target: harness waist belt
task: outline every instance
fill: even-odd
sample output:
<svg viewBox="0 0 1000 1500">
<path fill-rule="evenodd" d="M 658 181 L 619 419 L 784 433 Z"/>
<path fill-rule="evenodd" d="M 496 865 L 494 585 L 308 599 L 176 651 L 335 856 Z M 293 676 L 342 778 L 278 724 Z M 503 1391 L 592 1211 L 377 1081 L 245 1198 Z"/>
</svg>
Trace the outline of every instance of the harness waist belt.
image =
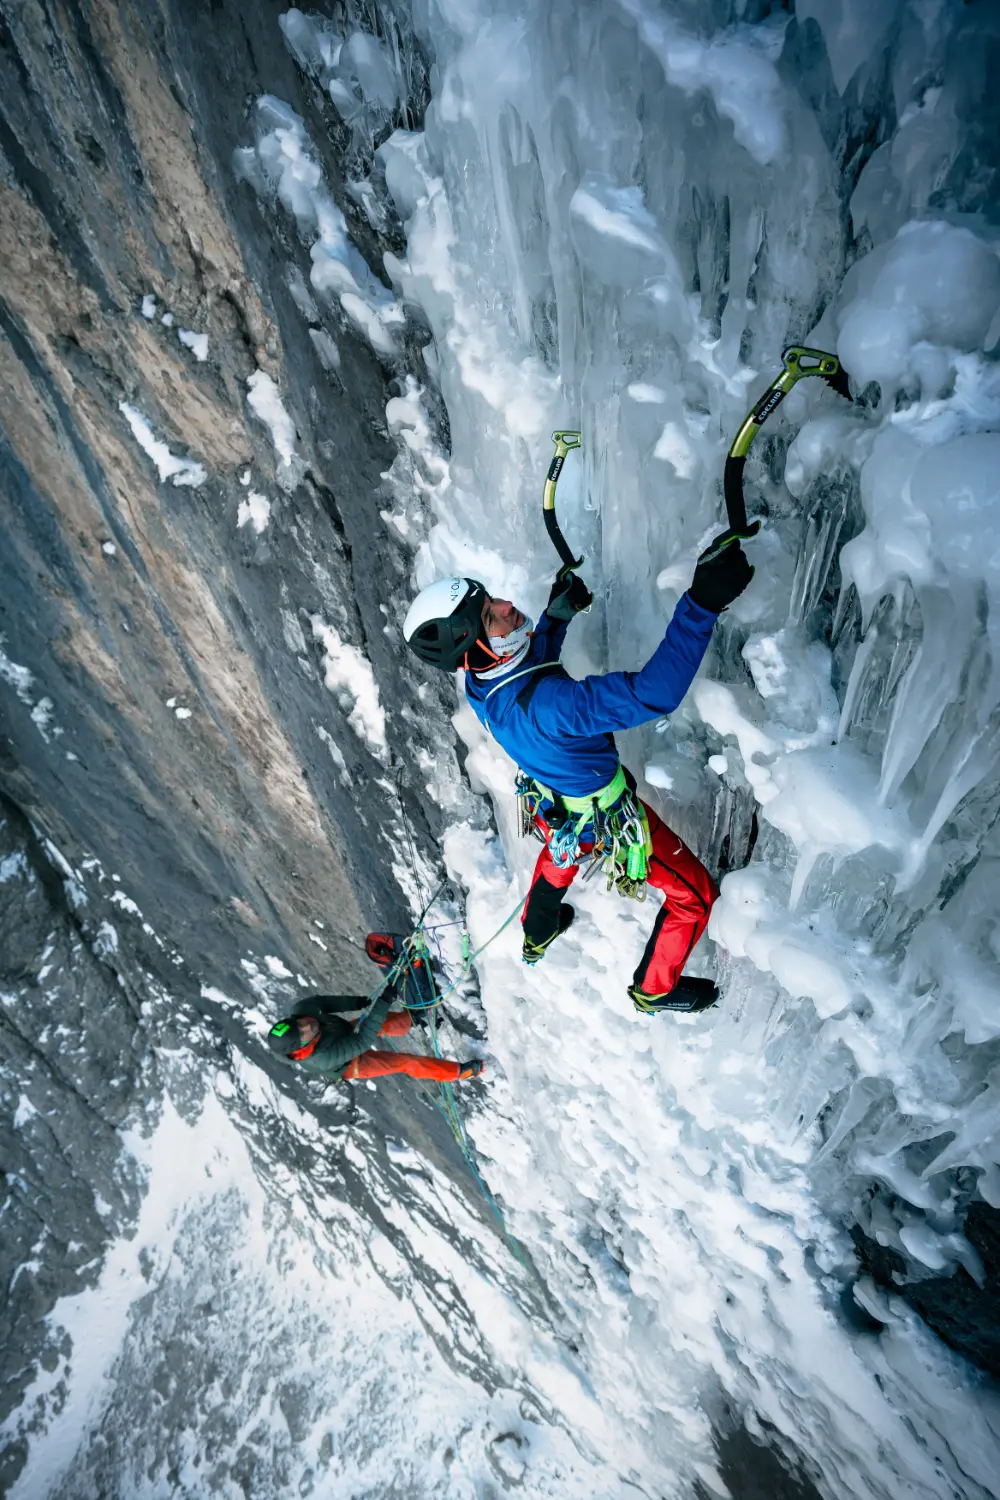
<svg viewBox="0 0 1000 1500">
<path fill-rule="evenodd" d="M 619 763 L 618 768 L 612 780 L 603 787 L 585 796 L 574 797 L 558 793 L 535 780 L 535 785 L 550 801 L 561 802 L 570 814 L 592 814 L 595 802 L 599 811 L 604 811 L 613 806 L 627 789 L 628 784 L 623 766 Z"/>
</svg>

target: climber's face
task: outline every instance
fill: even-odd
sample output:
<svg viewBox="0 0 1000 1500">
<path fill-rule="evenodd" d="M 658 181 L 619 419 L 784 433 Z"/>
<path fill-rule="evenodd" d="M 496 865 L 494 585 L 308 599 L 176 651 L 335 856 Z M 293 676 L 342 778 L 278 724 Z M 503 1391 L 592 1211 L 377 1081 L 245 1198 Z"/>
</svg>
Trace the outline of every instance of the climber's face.
<svg viewBox="0 0 1000 1500">
<path fill-rule="evenodd" d="M 487 638 L 504 638 L 524 624 L 525 616 L 509 601 L 487 596 L 482 611 L 482 620 Z"/>
<path fill-rule="evenodd" d="M 318 1034 L 320 1029 L 318 1021 L 314 1017 L 304 1016 L 296 1018 L 300 1045 L 305 1046 L 312 1042 Z"/>
</svg>

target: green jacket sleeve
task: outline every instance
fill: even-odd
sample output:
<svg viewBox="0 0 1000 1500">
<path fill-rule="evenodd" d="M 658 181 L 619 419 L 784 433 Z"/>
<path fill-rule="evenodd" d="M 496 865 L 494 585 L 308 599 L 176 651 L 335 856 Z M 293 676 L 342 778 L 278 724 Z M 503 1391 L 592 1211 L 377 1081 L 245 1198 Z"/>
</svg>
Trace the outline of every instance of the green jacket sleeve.
<svg viewBox="0 0 1000 1500">
<path fill-rule="evenodd" d="M 371 1011 L 353 1037 L 354 1047 L 346 1062 L 358 1056 L 372 1045 L 379 1033 L 395 998 L 395 987 L 390 983 L 379 997 Z"/>
</svg>

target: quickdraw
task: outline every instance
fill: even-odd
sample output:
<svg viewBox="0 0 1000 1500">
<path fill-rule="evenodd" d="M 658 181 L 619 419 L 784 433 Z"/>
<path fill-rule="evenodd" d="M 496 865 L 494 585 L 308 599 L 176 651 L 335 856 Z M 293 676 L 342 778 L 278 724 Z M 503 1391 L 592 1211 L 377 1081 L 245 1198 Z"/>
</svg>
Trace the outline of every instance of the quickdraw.
<svg viewBox="0 0 1000 1500">
<path fill-rule="evenodd" d="M 598 812 L 594 818 L 595 841 L 590 864 L 582 876 L 585 881 L 600 868 L 607 878 L 607 890 L 616 889 L 621 896 L 643 902 L 647 893 L 646 879 L 652 846 L 645 810 L 628 786 L 619 801 L 610 809 Z"/>
<path fill-rule="evenodd" d="M 648 862 L 652 846 L 644 809 L 622 765 L 608 785 L 585 797 L 572 797 L 557 793 L 520 773 L 515 784 L 519 802 L 520 835 L 533 836 L 547 842 L 536 820 L 544 802 L 552 803 L 552 811 L 542 815 L 552 830 L 548 843 L 549 856 L 557 867 L 566 868 L 586 857 L 590 859 L 583 878 L 590 879 L 600 868 L 607 878 L 607 891 L 615 887 L 622 896 L 641 901 L 645 899 Z M 593 845 L 589 851 L 582 851 L 579 842 L 589 827 L 593 829 Z"/>
<path fill-rule="evenodd" d="M 753 537 L 759 529 L 760 521 L 748 522 L 743 486 L 745 460 L 754 439 L 764 424 L 800 379 L 818 375 L 839 395 L 851 400 L 847 374 L 834 354 L 804 346 L 792 345 L 782 351 L 782 372 L 773 380 L 748 414 L 740 428 L 727 456 L 724 473 L 724 492 L 729 529 L 716 538 L 711 551 L 704 560 L 709 560 L 729 545 Z"/>
<path fill-rule="evenodd" d="M 520 838 L 535 837 L 544 844 L 545 838 L 536 821 L 536 817 L 541 803 L 545 800 L 543 791 L 533 780 L 519 771 L 515 780 L 515 793 L 518 802 L 519 834 Z"/>
</svg>

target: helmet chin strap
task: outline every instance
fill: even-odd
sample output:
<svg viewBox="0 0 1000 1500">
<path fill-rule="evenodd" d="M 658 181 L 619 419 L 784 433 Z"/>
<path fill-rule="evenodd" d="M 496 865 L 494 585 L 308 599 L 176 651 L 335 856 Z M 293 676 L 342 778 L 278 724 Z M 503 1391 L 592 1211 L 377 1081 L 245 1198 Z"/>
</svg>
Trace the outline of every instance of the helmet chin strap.
<svg viewBox="0 0 1000 1500">
<path fill-rule="evenodd" d="M 492 666 L 473 668 L 475 677 L 482 680 L 490 680 L 501 677 L 520 662 L 528 652 L 532 637 L 531 630 L 533 622 L 527 618 L 523 625 L 504 637 L 489 637 L 489 644 L 481 640 L 477 643 L 485 655 L 492 658 Z"/>
</svg>

